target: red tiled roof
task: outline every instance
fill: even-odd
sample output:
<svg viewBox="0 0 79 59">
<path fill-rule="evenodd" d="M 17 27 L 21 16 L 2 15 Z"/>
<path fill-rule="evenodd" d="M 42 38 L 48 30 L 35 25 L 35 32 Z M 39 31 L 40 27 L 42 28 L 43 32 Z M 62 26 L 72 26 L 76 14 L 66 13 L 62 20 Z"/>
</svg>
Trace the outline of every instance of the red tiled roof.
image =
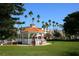
<svg viewBox="0 0 79 59">
<path fill-rule="evenodd" d="M 45 31 L 40 28 L 34 27 L 27 27 L 29 28 L 25 28 L 24 31 L 27 32 L 43 32 Z"/>
</svg>

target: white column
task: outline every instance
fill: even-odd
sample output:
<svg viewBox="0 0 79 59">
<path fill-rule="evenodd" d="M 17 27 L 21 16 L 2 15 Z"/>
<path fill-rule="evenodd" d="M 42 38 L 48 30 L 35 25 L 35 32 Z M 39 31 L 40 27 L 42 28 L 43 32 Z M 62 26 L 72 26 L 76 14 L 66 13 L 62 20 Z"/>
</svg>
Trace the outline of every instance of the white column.
<svg viewBox="0 0 79 59">
<path fill-rule="evenodd" d="M 30 44 L 30 33 L 28 33 L 28 44 Z"/>
</svg>

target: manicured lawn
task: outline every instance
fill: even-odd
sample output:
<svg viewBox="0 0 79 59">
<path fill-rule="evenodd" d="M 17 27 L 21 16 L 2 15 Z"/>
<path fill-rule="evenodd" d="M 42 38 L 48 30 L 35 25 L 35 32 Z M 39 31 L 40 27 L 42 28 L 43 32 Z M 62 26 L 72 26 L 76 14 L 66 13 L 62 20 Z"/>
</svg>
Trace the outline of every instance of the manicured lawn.
<svg viewBox="0 0 79 59">
<path fill-rule="evenodd" d="M 57 56 L 70 55 L 68 56 L 73 55 L 79 55 L 79 42 L 71 42 L 57 41 L 51 41 L 52 44 L 51 45 L 43 46 L 0 46 L 0 55 L 3 56 L 8 56 L 6 55 L 11 56 Z"/>
</svg>

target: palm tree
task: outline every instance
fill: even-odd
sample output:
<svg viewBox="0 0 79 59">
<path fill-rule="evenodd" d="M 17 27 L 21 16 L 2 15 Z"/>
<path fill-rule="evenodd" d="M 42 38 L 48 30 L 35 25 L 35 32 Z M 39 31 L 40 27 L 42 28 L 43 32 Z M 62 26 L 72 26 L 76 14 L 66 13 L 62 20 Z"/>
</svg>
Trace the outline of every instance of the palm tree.
<svg viewBox="0 0 79 59">
<path fill-rule="evenodd" d="M 58 22 L 56 22 L 57 27 L 58 26 Z"/>
<path fill-rule="evenodd" d="M 49 26 L 51 26 L 51 19 L 48 20 Z"/>
<path fill-rule="evenodd" d="M 32 20 L 32 24 L 34 24 L 34 22 L 35 18 L 33 16 Z"/>
<path fill-rule="evenodd" d="M 41 20 L 37 20 L 38 24 L 40 21 Z"/>
<path fill-rule="evenodd" d="M 44 30 L 46 28 L 45 24 L 43 24 L 42 27 Z"/>
<path fill-rule="evenodd" d="M 37 18 L 38 18 L 37 22 L 39 23 L 40 22 L 39 18 L 40 20 L 40 15 L 38 13 Z"/>
<path fill-rule="evenodd" d="M 42 21 L 42 24 L 44 24 L 44 21 Z"/>
<path fill-rule="evenodd" d="M 25 15 L 24 17 L 27 18 L 29 16 Z"/>
<path fill-rule="evenodd" d="M 45 24 L 45 28 L 48 30 L 49 25 L 46 21 Z"/>
<path fill-rule="evenodd" d="M 51 19 L 48 20 L 49 24 L 50 26 L 51 24 Z"/>
<path fill-rule="evenodd" d="M 52 21 L 53 26 L 52 24 L 53 28 L 54 31 L 55 21 Z"/>
<path fill-rule="evenodd" d="M 32 17 L 33 13 L 31 10 L 29 13 L 30 17 Z"/>
<path fill-rule="evenodd" d="M 56 23 L 56 27 L 60 26 L 59 25 L 57 21 Z"/>
<path fill-rule="evenodd" d="M 41 23 L 42 23 L 42 28 L 45 29 L 45 25 L 43 20 Z"/>
<path fill-rule="evenodd" d="M 28 18 L 28 15 L 23 16 L 26 18 Z M 26 27 L 26 24 L 25 25 Z"/>
<path fill-rule="evenodd" d="M 37 17 L 39 21 L 40 18 L 40 15 L 38 13 Z"/>
<path fill-rule="evenodd" d="M 33 13 L 31 10 L 29 13 L 30 17 L 32 17 Z M 34 18 L 32 18 L 32 25 L 34 21 Z"/>
</svg>

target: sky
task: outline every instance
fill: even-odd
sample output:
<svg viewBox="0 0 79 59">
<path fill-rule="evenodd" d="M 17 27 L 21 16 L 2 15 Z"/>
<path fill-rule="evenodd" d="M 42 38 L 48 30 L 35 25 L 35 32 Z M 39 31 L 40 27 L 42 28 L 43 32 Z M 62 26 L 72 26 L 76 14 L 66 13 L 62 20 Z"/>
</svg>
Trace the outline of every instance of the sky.
<svg viewBox="0 0 79 59">
<path fill-rule="evenodd" d="M 37 21 L 37 16 L 39 13 L 40 17 L 40 21 L 45 21 L 46 22 L 50 19 L 53 21 L 57 22 L 61 24 L 65 23 L 63 21 L 63 20 L 67 15 L 74 12 L 79 11 L 79 4 L 77 3 L 27 3 L 23 5 L 25 6 L 23 7 L 27 10 L 23 13 L 25 14 L 21 16 L 20 15 L 20 20 L 23 21 L 25 21 L 25 24 L 22 26 L 25 27 L 29 26 L 32 22 L 31 18 L 34 17 L 34 19 L 35 17 Z M 33 12 L 33 16 L 31 17 L 29 16 L 26 18 L 23 16 L 26 15 L 28 15 L 28 12 L 31 11 Z M 35 20 L 34 24 L 35 22 L 36 26 L 41 28 L 42 24 L 41 23 L 37 23 Z M 49 29 L 53 29 L 51 25 L 49 28 Z M 57 28 L 60 29 L 62 28 Z"/>
</svg>

